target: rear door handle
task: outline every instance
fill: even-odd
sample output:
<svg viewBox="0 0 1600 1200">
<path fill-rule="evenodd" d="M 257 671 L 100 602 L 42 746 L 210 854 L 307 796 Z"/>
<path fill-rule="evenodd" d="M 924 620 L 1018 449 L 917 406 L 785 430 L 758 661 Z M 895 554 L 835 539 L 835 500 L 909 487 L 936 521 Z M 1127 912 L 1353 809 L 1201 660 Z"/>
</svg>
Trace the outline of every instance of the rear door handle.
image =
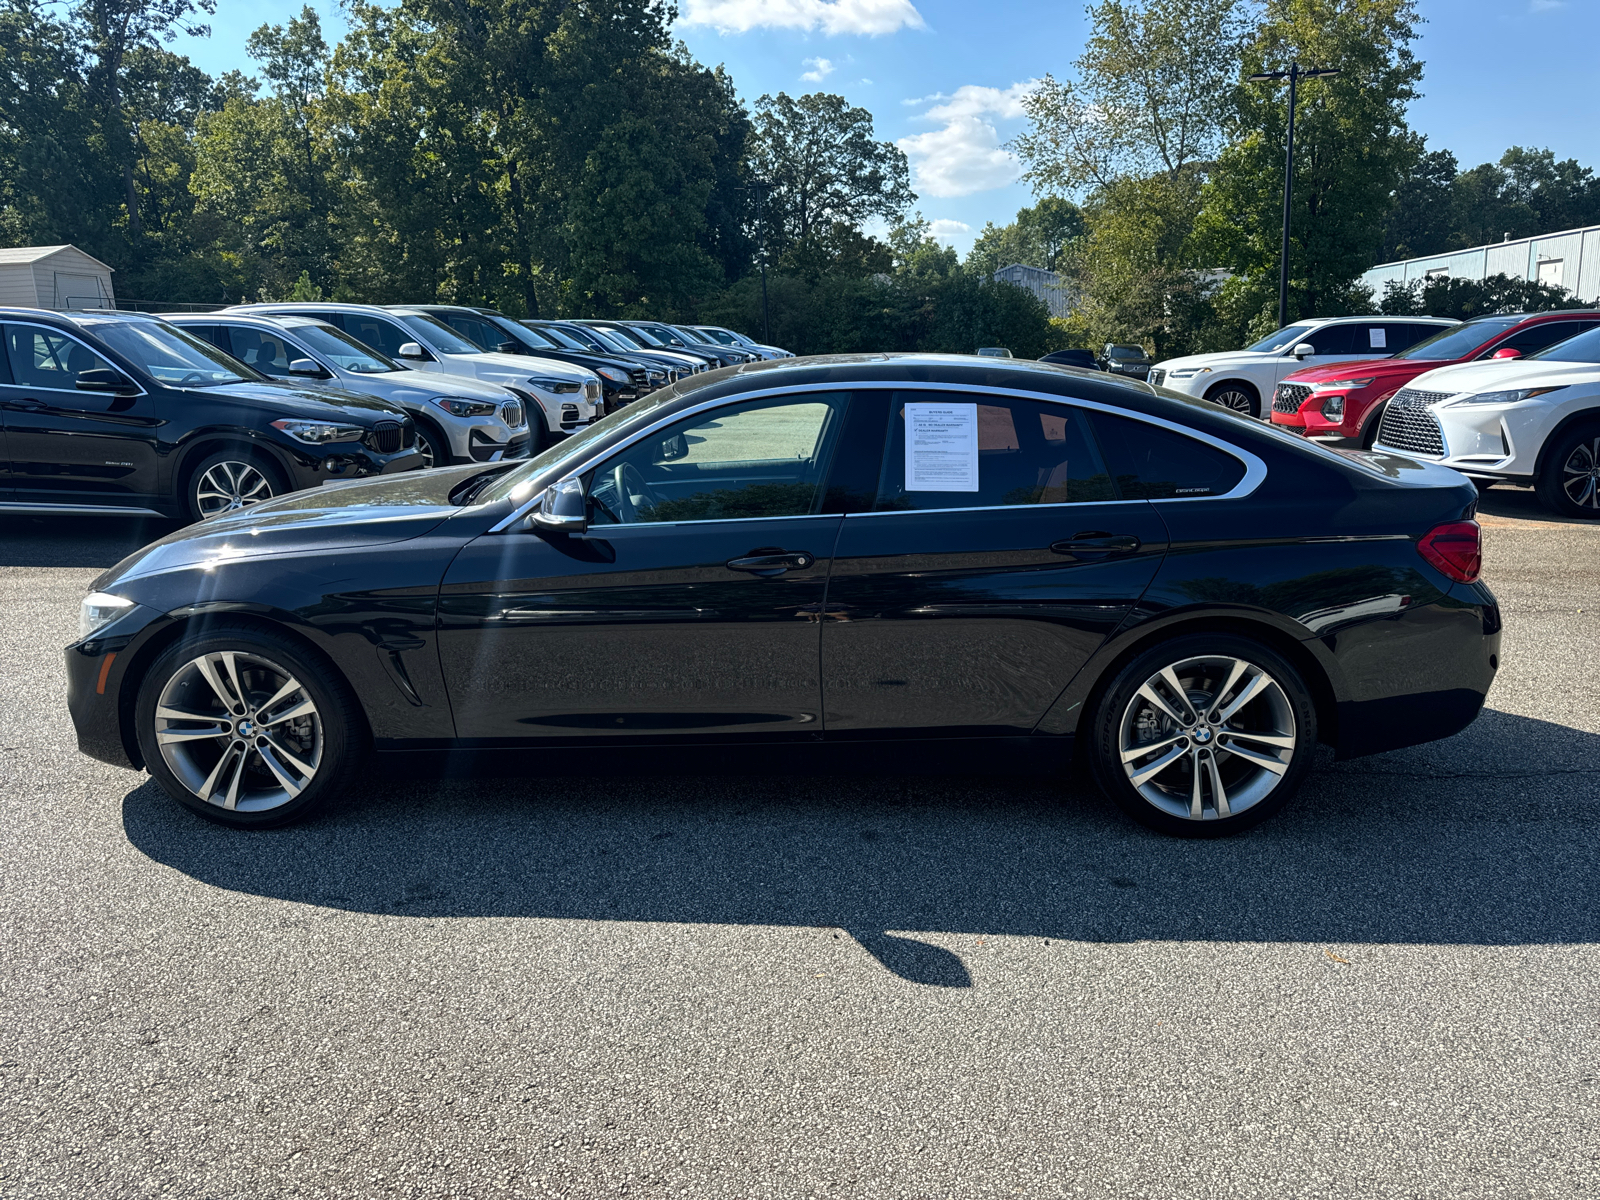
<svg viewBox="0 0 1600 1200">
<path fill-rule="evenodd" d="M 729 569 L 746 572 L 766 577 L 777 577 L 790 569 L 806 569 L 816 562 L 815 556 L 808 552 L 773 551 L 754 554 L 729 560 L 726 565 Z"/>
<path fill-rule="evenodd" d="M 1050 548 L 1053 552 L 1065 555 L 1084 553 L 1105 555 L 1112 554 L 1125 554 L 1137 551 L 1143 545 L 1137 536 L 1126 534 L 1118 535 L 1097 531 L 1079 532 L 1071 538 L 1053 543 Z"/>
</svg>

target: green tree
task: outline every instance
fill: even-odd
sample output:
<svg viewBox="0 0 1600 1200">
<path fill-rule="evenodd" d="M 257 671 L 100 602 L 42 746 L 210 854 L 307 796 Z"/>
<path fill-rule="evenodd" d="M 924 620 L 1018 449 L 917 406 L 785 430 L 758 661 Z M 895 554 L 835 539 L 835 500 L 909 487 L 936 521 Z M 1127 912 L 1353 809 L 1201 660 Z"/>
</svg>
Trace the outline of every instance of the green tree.
<svg viewBox="0 0 1600 1200">
<path fill-rule="evenodd" d="M 987 223 L 967 255 L 965 266 L 985 277 L 1006 266 L 1017 263 L 1048 270 L 1058 270 L 1066 267 L 1066 256 L 1076 240 L 1082 236 L 1085 228 L 1082 210 L 1075 204 L 1060 197 L 1045 196 L 1032 207 L 1021 209 L 1012 223 L 1002 227 Z"/>
<path fill-rule="evenodd" d="M 770 185 L 765 210 L 769 251 L 790 265 L 816 271 L 830 259 L 824 242 L 838 223 L 856 229 L 873 216 L 896 221 L 917 198 L 909 186 L 909 167 L 905 154 L 892 142 L 874 140 L 873 118 L 866 109 L 850 106 L 842 96 L 816 93 L 796 97 L 763 95 L 756 105 L 752 150 L 752 170 Z"/>
<path fill-rule="evenodd" d="M 1286 69 L 1290 63 L 1340 69 L 1340 76 L 1303 82 L 1299 87 L 1290 263 L 1289 318 L 1336 315 L 1367 306 L 1372 298 L 1355 282 L 1380 251 L 1393 197 L 1415 159 L 1418 147 L 1405 122 L 1405 106 L 1415 97 L 1422 66 L 1410 51 L 1418 19 L 1413 0 L 1267 0 L 1265 18 L 1244 55 L 1244 74 Z M 1220 155 L 1205 190 L 1199 241 L 1210 259 L 1235 271 L 1219 299 L 1243 335 L 1274 325 L 1281 236 L 1286 86 L 1240 83 L 1233 90 L 1236 135 Z"/>
<path fill-rule="evenodd" d="M 1382 260 L 1389 261 L 1438 253 L 1454 247 L 1457 234 L 1455 227 L 1456 187 L 1459 171 L 1455 156 L 1448 151 L 1422 151 L 1415 156 L 1409 170 L 1396 190 L 1392 208 L 1384 231 Z"/>
</svg>

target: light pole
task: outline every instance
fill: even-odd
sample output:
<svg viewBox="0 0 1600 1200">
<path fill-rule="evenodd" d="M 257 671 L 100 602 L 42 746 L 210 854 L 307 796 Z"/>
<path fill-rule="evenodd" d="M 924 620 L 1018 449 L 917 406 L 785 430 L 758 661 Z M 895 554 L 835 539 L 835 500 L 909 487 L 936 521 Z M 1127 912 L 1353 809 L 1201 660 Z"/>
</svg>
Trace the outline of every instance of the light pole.
<svg viewBox="0 0 1600 1200">
<path fill-rule="evenodd" d="M 1342 73 L 1340 69 L 1301 68 L 1296 60 L 1288 70 L 1254 74 L 1246 78 L 1250 82 L 1271 82 L 1288 79 L 1289 90 L 1280 270 L 1278 325 L 1280 329 L 1287 325 L 1287 296 L 1289 272 L 1290 234 L 1293 170 L 1293 147 L 1297 86 L 1299 80 L 1336 76 Z"/>
<path fill-rule="evenodd" d="M 756 205 L 758 225 L 760 230 L 758 249 L 761 270 L 762 290 L 763 343 L 771 345 L 768 304 L 767 269 L 765 243 L 764 198 L 771 185 L 769 181 L 752 178 L 743 190 L 753 193 Z"/>
</svg>

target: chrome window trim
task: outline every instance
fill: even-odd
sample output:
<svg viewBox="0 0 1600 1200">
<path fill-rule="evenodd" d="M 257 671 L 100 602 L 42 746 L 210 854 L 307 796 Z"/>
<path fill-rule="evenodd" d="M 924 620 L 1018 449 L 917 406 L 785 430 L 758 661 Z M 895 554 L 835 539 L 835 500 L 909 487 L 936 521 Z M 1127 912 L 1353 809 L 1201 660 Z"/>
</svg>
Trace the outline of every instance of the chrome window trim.
<svg viewBox="0 0 1600 1200">
<path fill-rule="evenodd" d="M 89 345 L 64 328 L 31 320 L 0 317 L 0 325 L 17 325 L 40 329 L 68 338 L 110 365 L 116 365 L 104 352 Z M 18 383 L 0 385 L 29 390 L 79 396 L 88 395 L 106 395 L 111 393 L 86 391 L 74 388 L 66 389 Z M 135 399 L 149 395 L 130 370 L 122 370 L 139 389 L 136 395 L 129 397 Z"/>
<path fill-rule="evenodd" d="M 1267 465 L 1255 455 L 1214 436 L 1168 420 L 1090 400 L 1045 393 L 983 385 L 940 383 L 909 383 L 905 381 L 864 381 L 825 385 L 785 385 L 708 400 L 673 413 L 647 425 L 623 441 L 585 459 L 561 475 L 559 481 L 581 475 L 604 458 L 623 451 L 654 432 L 680 420 L 714 408 L 750 400 L 789 395 L 875 390 L 938 391 L 1020 398 L 1074 406 L 1145 422 L 1200 441 L 1233 457 L 1245 465 L 1245 475 L 1229 492 L 1216 496 L 1176 497 L 1144 501 L 1089 501 L 1050 505 L 1022 505 L 990 506 L 993 511 L 1050 507 L 1078 508 L 1093 503 L 1197 503 L 1246 498 L 1266 479 Z M 500 533 L 522 520 L 539 503 L 545 489 L 541 489 L 487 532 Z M 980 511 L 976 506 L 842 514 L 844 518 Z M 738 520 L 794 519 L 790 518 L 751 518 Z M 841 514 L 804 514 L 809 517 Z"/>
</svg>

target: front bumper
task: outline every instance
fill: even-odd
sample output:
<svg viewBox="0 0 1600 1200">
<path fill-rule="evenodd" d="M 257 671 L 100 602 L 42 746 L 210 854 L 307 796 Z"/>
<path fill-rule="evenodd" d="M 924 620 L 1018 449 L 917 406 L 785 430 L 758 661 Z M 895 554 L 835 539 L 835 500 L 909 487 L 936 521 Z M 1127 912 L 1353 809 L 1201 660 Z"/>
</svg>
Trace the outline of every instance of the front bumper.
<svg viewBox="0 0 1600 1200">
<path fill-rule="evenodd" d="M 1377 438 L 1377 445 L 1388 451 L 1443 464 L 1475 478 L 1525 481 L 1535 477 L 1538 453 L 1559 418 L 1553 408 L 1536 400 L 1504 404 L 1468 405 L 1454 403 L 1456 396 L 1446 401 L 1410 408 L 1410 421 L 1430 420 L 1437 432 L 1438 447 L 1431 449 L 1384 439 L 1391 428 L 1386 416 Z"/>
<path fill-rule="evenodd" d="M 64 649 L 68 709 L 81 753 L 120 768 L 141 768 L 144 764 L 131 726 L 134 698 L 128 685 L 130 667 L 141 660 L 141 652 L 171 619 L 152 608 L 135 604 L 128 612 L 89 639 L 73 643 Z"/>
</svg>

